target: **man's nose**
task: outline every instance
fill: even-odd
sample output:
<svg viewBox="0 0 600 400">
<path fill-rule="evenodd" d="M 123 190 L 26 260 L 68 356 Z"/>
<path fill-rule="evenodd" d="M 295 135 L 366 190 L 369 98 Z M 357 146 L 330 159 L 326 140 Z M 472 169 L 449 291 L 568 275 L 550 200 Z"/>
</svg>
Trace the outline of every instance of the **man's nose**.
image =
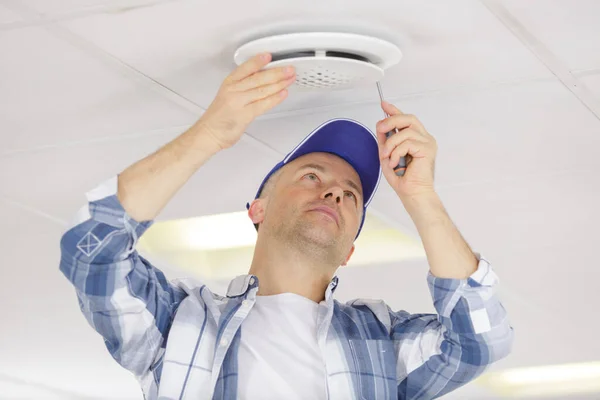
<svg viewBox="0 0 600 400">
<path fill-rule="evenodd" d="M 324 198 L 326 199 L 330 197 L 337 203 L 339 204 L 341 201 L 343 197 L 343 191 L 341 188 L 337 187 L 338 188 L 331 188 L 327 191 L 325 193 Z"/>
</svg>

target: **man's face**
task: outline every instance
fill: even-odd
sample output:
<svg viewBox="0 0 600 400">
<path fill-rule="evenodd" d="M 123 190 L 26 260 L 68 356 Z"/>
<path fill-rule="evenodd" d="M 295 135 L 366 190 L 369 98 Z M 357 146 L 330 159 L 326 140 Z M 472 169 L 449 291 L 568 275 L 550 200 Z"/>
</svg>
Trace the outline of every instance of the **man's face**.
<svg viewBox="0 0 600 400">
<path fill-rule="evenodd" d="M 338 266 L 344 263 L 352 247 L 362 217 L 363 199 L 361 182 L 357 173 L 345 160 L 328 153 L 310 153 L 296 159 L 283 167 L 281 175 L 268 196 L 264 220 L 260 229 L 268 229 L 270 233 L 299 245 L 307 246 L 307 250 L 324 250 L 323 256 L 330 257 L 329 262 L 338 262 Z"/>
</svg>

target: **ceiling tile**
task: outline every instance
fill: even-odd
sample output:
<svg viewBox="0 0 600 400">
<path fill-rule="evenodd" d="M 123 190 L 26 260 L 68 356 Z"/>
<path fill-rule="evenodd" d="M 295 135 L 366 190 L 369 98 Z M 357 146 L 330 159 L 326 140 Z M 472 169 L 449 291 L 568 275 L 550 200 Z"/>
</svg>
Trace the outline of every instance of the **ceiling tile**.
<svg viewBox="0 0 600 400">
<path fill-rule="evenodd" d="M 0 137 L 0 147 L 3 153 L 26 148 L 147 131 L 193 123 L 196 118 L 192 113 L 168 100 L 141 83 L 132 80 L 112 64 L 90 55 L 77 46 L 55 35 L 53 30 L 42 28 L 27 28 L 3 32 L 0 36 L 0 51 L 3 55 L 0 64 L 0 102 L 4 105 L 0 110 L 0 125 L 3 133 Z"/>
<path fill-rule="evenodd" d="M 372 34 L 396 43 L 404 53 L 404 59 L 396 66 L 389 69 L 384 80 L 384 93 L 389 97 L 410 93 L 485 84 L 492 82 L 551 76 L 550 72 L 479 2 L 463 1 L 459 4 L 440 1 L 427 2 L 395 1 L 356 1 L 330 2 L 315 0 L 294 3 L 271 0 L 214 4 L 209 8 L 195 1 L 172 2 L 123 13 L 105 14 L 64 22 L 70 29 L 126 63 L 203 107 L 210 104 L 224 78 L 234 69 L 233 56 L 236 48 L 247 40 L 270 34 L 322 30 Z M 299 93 L 290 101 L 280 106 L 278 110 L 307 109 L 333 104 L 341 104 L 377 100 L 375 85 L 342 91 Z M 237 13 L 227 12 L 234 6 Z"/>
<path fill-rule="evenodd" d="M 584 170 L 573 169 L 569 171 L 550 171 L 545 175 L 529 176 L 525 175 L 489 183 L 460 186 L 438 190 L 449 213 L 457 225 L 463 229 L 467 237 L 485 252 L 488 247 L 493 253 L 503 253 L 503 249 L 509 249 L 513 252 L 531 247 L 552 246 L 560 247 L 562 244 L 575 242 L 598 236 L 595 227 L 600 225 L 600 184 L 596 176 L 596 169 Z M 589 271 L 600 279 L 600 270 Z"/>
<path fill-rule="evenodd" d="M 0 24 L 15 22 L 20 21 L 22 20 L 21 16 L 5 6 L 4 7 L 1 3 L 0 6 Z"/>
<path fill-rule="evenodd" d="M 600 345 L 597 339 L 597 333 L 600 328 L 600 321 L 589 317 L 597 314 L 597 306 L 600 302 L 600 294 L 597 289 L 597 282 L 600 277 L 597 267 L 597 234 L 594 236 L 591 226 L 597 226 L 599 219 L 597 214 L 595 220 L 590 222 L 590 229 L 576 236 L 556 241 L 552 245 L 537 247 L 535 239 L 531 240 L 527 248 L 519 251 L 507 244 L 506 250 L 496 255 L 494 261 L 503 287 L 501 295 L 516 333 L 516 338 L 514 352 L 506 366 L 558 364 L 600 360 Z M 546 224 L 552 229 L 553 224 Z"/>
<path fill-rule="evenodd" d="M 600 104 L 600 70 L 598 73 L 590 75 L 581 76 L 578 79 L 583 82 L 586 86 L 593 94 L 596 99 Z"/>
<path fill-rule="evenodd" d="M 184 131 L 183 129 L 171 129 L 159 134 L 131 137 L 45 149 L 0 158 L 0 193 L 14 200 L 25 204 L 64 221 L 69 221 L 85 201 L 85 193 L 160 147 Z M 237 145 L 216 155 L 205 164 L 176 195 L 160 215 L 160 220 L 245 210 L 245 203 L 252 200 L 264 176 L 279 160 L 270 153 L 254 144 L 252 139 L 243 138 Z"/>
<path fill-rule="evenodd" d="M 600 2 L 593 0 L 576 0 L 572 1 L 550 0 L 503 0 L 501 3 L 515 16 L 520 23 L 562 61 L 571 70 L 578 70 L 596 68 L 600 68 L 600 26 L 599 22 L 600 14 Z"/>
</svg>

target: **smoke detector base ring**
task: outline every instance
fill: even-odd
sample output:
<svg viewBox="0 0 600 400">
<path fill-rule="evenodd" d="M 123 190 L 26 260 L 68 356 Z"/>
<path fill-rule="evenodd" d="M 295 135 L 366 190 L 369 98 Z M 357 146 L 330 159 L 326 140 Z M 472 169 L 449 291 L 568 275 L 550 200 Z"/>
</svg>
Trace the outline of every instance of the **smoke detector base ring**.
<svg viewBox="0 0 600 400">
<path fill-rule="evenodd" d="M 290 87 L 299 90 L 332 89 L 346 89 L 360 85 L 373 83 L 383 78 L 385 69 L 398 63 L 402 57 L 400 49 L 393 44 L 384 40 L 369 36 L 346 33 L 318 32 L 308 32 L 271 36 L 252 41 L 243 45 L 237 49 L 234 55 L 234 60 L 238 66 L 259 53 L 268 52 L 272 54 L 272 61 L 263 69 L 268 69 L 291 65 L 296 69 L 296 82 Z"/>
</svg>

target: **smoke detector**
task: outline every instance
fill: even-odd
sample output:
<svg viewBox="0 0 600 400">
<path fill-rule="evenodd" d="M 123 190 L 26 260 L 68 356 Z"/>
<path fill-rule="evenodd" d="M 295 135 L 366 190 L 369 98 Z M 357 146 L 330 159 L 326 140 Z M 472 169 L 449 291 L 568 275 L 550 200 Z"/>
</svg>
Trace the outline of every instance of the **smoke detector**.
<svg viewBox="0 0 600 400">
<path fill-rule="evenodd" d="M 395 45 L 387 41 L 370 36 L 347 33 L 323 32 L 304 32 L 271 36 L 251 41 L 238 48 L 234 55 L 235 64 L 240 65 L 257 54 L 264 52 L 272 53 L 272 61 L 263 69 L 268 69 L 291 65 L 296 69 L 296 82 L 288 88 L 304 91 L 323 89 L 339 90 L 378 82 L 383 78 L 385 70 L 399 62 L 402 57 L 400 49 Z"/>
</svg>

